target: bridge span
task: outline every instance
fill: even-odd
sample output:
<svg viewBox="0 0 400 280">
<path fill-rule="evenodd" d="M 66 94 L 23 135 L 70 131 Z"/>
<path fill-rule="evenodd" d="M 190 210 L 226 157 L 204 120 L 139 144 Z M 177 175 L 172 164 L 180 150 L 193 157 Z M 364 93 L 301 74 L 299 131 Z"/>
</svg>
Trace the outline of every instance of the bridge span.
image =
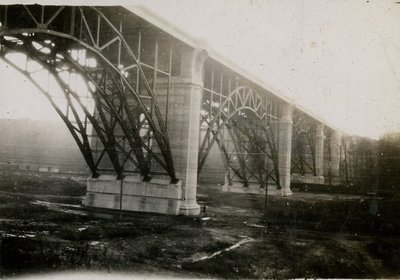
<svg viewBox="0 0 400 280">
<path fill-rule="evenodd" d="M 263 192 L 267 189 L 284 196 L 291 195 L 291 182 L 339 184 L 341 179 L 341 167 L 344 153 L 341 133 L 317 116 L 298 106 L 280 92 L 263 82 L 269 77 L 256 78 L 165 21 L 140 7 L 90 7 L 23 5 L 2 5 L 0 9 L 0 57 L 21 72 L 37 86 L 65 123 L 78 146 L 92 174 L 87 184 L 87 191 L 84 206 L 173 214 L 196 215 L 201 212 L 196 200 L 198 177 L 211 181 L 223 179 L 225 191 Z M 39 72 L 48 73 L 47 82 L 37 77 Z M 16 52 L 26 58 L 22 63 L 15 60 Z"/>
</svg>

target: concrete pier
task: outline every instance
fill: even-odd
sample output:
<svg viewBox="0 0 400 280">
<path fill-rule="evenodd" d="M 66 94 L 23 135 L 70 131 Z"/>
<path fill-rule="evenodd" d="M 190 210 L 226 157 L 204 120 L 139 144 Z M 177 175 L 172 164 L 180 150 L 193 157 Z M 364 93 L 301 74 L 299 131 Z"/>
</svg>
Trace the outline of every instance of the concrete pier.
<svg viewBox="0 0 400 280">
<path fill-rule="evenodd" d="M 196 197 L 197 193 L 197 179 L 199 140 L 200 126 L 200 113 L 203 84 L 203 64 L 206 57 L 204 52 L 196 49 L 188 48 L 182 52 L 181 58 L 180 75 L 172 80 L 169 101 L 168 130 L 168 136 L 172 139 L 170 143 L 177 177 L 182 180 L 183 195 L 180 209 L 180 213 L 184 215 L 198 215 L 200 212 L 200 207 L 197 203 Z"/>
<path fill-rule="evenodd" d="M 87 193 L 84 205 L 88 206 L 123 210 L 151 212 L 176 215 L 180 214 L 187 215 L 199 215 L 200 207 L 197 203 L 197 179 L 200 121 L 200 113 L 203 84 L 203 64 L 206 57 L 204 52 L 190 47 L 181 51 L 180 75 L 171 77 L 169 94 L 167 100 L 167 81 L 161 81 L 158 85 L 157 95 L 159 104 L 163 107 L 168 106 L 167 128 L 176 176 L 180 182 L 171 185 L 169 179 L 152 178 L 149 182 L 144 182 L 140 176 L 127 176 L 121 181 L 112 176 L 104 175 L 96 179 L 88 179 Z"/>
<path fill-rule="evenodd" d="M 330 139 L 330 152 L 331 156 L 330 163 L 330 169 L 331 183 L 332 185 L 336 185 L 340 184 L 340 151 L 341 135 L 339 131 L 333 131 L 333 132 Z"/>
<path fill-rule="evenodd" d="M 170 184 L 169 180 L 153 178 L 150 182 L 144 182 L 142 177 L 138 175 L 127 176 L 122 180 L 117 180 L 115 176 L 111 175 L 102 175 L 98 178 L 90 178 L 87 182 L 87 192 L 83 204 L 84 206 L 120 210 L 148 212 L 177 215 L 180 214 L 180 210 L 182 201 L 182 183 L 180 181 L 175 184 Z"/>
<path fill-rule="evenodd" d="M 324 169 L 323 165 L 324 161 L 324 143 L 326 136 L 325 138 L 324 131 L 324 125 L 320 123 L 321 124 L 317 124 L 315 134 L 315 174 L 318 178 L 317 181 L 321 184 L 325 183 L 324 182 L 324 178 L 323 173 Z"/>
<path fill-rule="evenodd" d="M 291 160 L 292 138 L 292 132 L 293 122 L 292 118 L 294 106 L 290 104 L 282 104 L 282 114 L 281 118 L 279 122 L 278 143 L 278 159 L 279 177 L 282 195 L 287 196 L 292 195 L 292 192 L 290 188 L 291 176 Z"/>
</svg>

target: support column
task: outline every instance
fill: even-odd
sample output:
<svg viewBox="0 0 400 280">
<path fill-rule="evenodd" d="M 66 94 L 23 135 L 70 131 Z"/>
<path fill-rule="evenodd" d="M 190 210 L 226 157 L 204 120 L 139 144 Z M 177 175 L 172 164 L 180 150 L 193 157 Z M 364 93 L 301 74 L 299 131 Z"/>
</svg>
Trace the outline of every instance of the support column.
<svg viewBox="0 0 400 280">
<path fill-rule="evenodd" d="M 324 135 L 324 124 L 319 124 L 316 126 L 315 137 L 315 165 L 316 171 L 315 169 L 316 176 L 320 178 L 319 179 L 323 180 L 323 173 L 324 153 L 324 141 L 326 137 Z"/>
<path fill-rule="evenodd" d="M 293 122 L 292 118 L 294 107 L 292 104 L 282 104 L 282 114 L 281 118 L 279 122 L 278 145 L 278 156 L 279 178 L 282 195 L 284 196 L 288 196 L 292 194 L 290 187 L 291 173 L 291 160 L 292 138 L 292 132 Z"/>
<path fill-rule="evenodd" d="M 186 215 L 198 215 L 200 212 L 200 207 L 196 202 L 197 188 L 198 152 L 199 148 L 200 118 L 200 114 L 203 84 L 203 66 L 206 56 L 205 52 L 201 50 L 188 48 L 183 50 L 181 54 L 180 77 L 174 77 L 171 81 L 171 89 L 169 101 L 168 132 L 176 172 L 178 179 L 182 180 L 183 192 L 182 201 L 180 209 L 181 214 Z"/>
<path fill-rule="evenodd" d="M 336 185 L 340 184 L 340 153 L 341 133 L 338 131 L 333 131 L 330 138 L 330 152 L 331 156 L 330 163 L 330 169 L 331 183 L 332 185 Z"/>
</svg>

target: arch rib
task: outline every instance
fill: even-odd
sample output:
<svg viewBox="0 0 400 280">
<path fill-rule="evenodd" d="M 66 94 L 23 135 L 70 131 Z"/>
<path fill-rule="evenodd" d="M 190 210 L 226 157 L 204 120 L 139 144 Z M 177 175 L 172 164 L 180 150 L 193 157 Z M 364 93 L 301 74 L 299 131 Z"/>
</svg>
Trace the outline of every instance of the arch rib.
<svg viewBox="0 0 400 280">
<path fill-rule="evenodd" d="M 249 185 L 248 176 L 247 172 L 259 182 L 261 186 L 265 186 L 265 182 L 270 177 L 275 177 L 274 180 L 279 188 L 279 175 L 277 167 L 277 158 L 275 145 L 270 127 L 270 116 L 265 105 L 268 103 L 249 87 L 245 86 L 239 86 L 226 97 L 224 101 L 214 107 L 213 100 L 203 100 L 203 106 L 209 109 L 208 114 L 204 114 L 201 120 L 203 127 L 207 128 L 205 135 L 200 146 L 199 157 L 199 174 L 215 142 L 216 142 L 223 155 L 226 169 L 230 167 L 241 179 L 246 187 Z M 255 172 L 247 166 L 246 162 L 250 159 L 249 156 L 252 152 L 241 143 L 243 135 L 249 138 L 249 142 L 254 142 L 256 138 L 261 139 L 267 144 L 264 148 L 256 148 L 257 153 L 266 155 L 268 159 L 273 161 L 272 167 L 272 171 L 261 169 Z M 229 162 L 233 160 L 227 154 L 227 149 L 219 137 L 225 127 L 227 128 L 239 161 L 240 174 Z M 258 123 L 263 132 L 259 135 L 252 131 L 240 129 L 233 120 L 240 117 L 244 121 L 254 121 Z M 264 172 L 267 178 L 264 181 Z M 227 179 L 231 182 L 231 177 Z M 256 144 L 251 144 L 252 147 Z"/>
<path fill-rule="evenodd" d="M 108 71 L 113 72 L 120 82 L 126 93 L 133 97 L 146 119 L 163 158 L 161 166 L 169 175 L 172 181 L 176 181 L 174 166 L 165 124 L 152 89 L 142 68 L 141 63 L 135 55 L 121 32 L 122 20 L 120 23 L 120 29 L 116 27 L 99 8 L 89 7 L 63 7 L 51 12 L 47 12 L 48 9 L 42 9 L 46 13 L 47 22 L 40 22 L 33 20 L 24 22 L 25 26 L 21 27 L 20 22 L 16 23 L 10 15 L 10 9 L 12 9 L 14 14 L 19 9 L 25 9 L 29 13 L 20 13 L 35 20 L 35 13 L 26 6 L 17 6 L 11 6 L 0 28 L 0 37 L 24 34 L 33 34 L 38 35 L 43 34 L 50 35 L 74 41 L 77 45 L 89 50 L 93 54 L 105 65 L 110 68 Z M 135 82 L 127 79 L 118 68 L 121 56 L 124 56 L 125 61 L 128 65 L 134 65 L 139 72 L 138 81 L 145 87 L 140 93 L 131 85 Z M 107 50 L 113 43 L 118 43 L 120 47 L 118 57 L 118 61 L 112 61 Z M 102 36 L 102 28 L 110 33 L 108 41 L 104 43 L 100 47 L 100 36 Z M 95 26 L 88 26 L 87 17 L 94 14 L 99 19 Z M 145 145 L 131 145 L 133 150 L 140 158 L 139 146 L 143 147 Z M 62 26 L 58 26 L 54 23 L 61 20 L 67 23 Z M 144 100 L 150 100 L 151 106 L 147 106 Z M 79 38 L 76 36 L 79 29 L 84 31 L 79 34 Z M 145 164 L 142 173 L 147 175 Z M 97 29 L 97 35 L 92 32 L 92 28 Z M 139 138 L 133 137 L 134 141 L 139 142 Z M 156 154 L 150 152 L 154 159 Z M 81 17 L 82 22 L 78 23 Z"/>
</svg>

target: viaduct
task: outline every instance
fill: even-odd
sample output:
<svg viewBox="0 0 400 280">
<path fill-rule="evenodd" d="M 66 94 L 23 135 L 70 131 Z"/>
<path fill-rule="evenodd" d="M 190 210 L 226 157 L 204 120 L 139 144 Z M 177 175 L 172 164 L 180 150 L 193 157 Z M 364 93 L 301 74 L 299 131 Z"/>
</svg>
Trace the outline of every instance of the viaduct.
<svg viewBox="0 0 400 280">
<path fill-rule="evenodd" d="M 201 212 L 196 200 L 198 179 L 216 175 L 225 178 L 225 191 L 260 192 L 267 190 L 285 196 L 291 195 L 291 182 L 338 184 L 340 178 L 341 136 L 339 131 L 305 109 L 298 106 L 280 92 L 271 88 L 264 81 L 250 75 L 239 67 L 141 7 L 95 7 L 23 5 L 2 5 L 0 9 L 0 56 L 34 83 L 47 98 L 70 131 L 91 171 L 84 206 L 170 214 L 196 215 Z M 39 78 L 38 72 L 48 73 L 47 83 Z M 26 58 L 23 63 L 15 61 L 16 52 Z"/>
</svg>

